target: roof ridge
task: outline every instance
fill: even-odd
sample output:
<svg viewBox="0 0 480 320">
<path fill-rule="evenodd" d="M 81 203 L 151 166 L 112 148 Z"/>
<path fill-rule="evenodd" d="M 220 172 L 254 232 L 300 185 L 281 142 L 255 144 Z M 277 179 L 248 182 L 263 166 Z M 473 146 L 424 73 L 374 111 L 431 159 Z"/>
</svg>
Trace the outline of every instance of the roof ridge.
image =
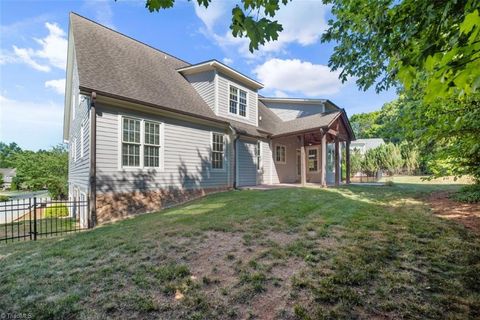
<svg viewBox="0 0 480 320">
<path fill-rule="evenodd" d="M 311 115 L 301 117 L 297 117 L 297 118 L 286 121 L 283 121 L 284 123 L 291 122 L 301 119 L 317 117 L 319 116 L 321 117 L 334 113 L 341 113 L 341 110 L 334 110 L 332 111 L 324 112 L 320 113 L 316 113 Z"/>
<path fill-rule="evenodd" d="M 158 52 L 169 56 L 180 61 L 185 63 L 189 65 L 191 65 L 191 63 L 185 60 L 159 49 L 152 46 L 143 42 L 111 28 L 101 24 L 91 19 L 81 15 L 75 12 L 71 11 L 69 15 L 74 15 L 90 22 L 94 24 L 104 28 L 108 30 L 124 37 L 138 43 L 150 48 Z"/>
</svg>

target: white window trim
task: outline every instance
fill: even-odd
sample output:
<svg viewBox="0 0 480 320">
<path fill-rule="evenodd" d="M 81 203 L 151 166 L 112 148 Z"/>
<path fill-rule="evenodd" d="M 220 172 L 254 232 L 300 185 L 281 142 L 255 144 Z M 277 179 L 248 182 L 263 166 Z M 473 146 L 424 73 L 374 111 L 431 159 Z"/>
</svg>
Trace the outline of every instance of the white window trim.
<svg viewBox="0 0 480 320">
<path fill-rule="evenodd" d="M 141 155 L 141 161 L 143 162 L 143 166 L 144 168 L 153 169 L 161 168 L 163 167 L 162 162 L 162 155 L 163 145 L 162 141 L 163 137 L 163 125 L 161 122 L 148 119 L 142 119 L 141 126 L 141 132 L 143 129 L 143 133 L 145 133 L 145 122 L 149 122 L 151 123 L 158 124 L 159 126 L 159 145 L 146 144 L 145 141 L 145 134 L 143 134 L 143 142 L 141 146 L 141 150 L 142 149 L 146 146 L 151 146 L 160 148 L 159 149 L 159 165 L 158 167 L 152 166 L 145 166 L 144 162 L 144 158 L 145 156 L 144 151 Z M 142 137 L 141 140 L 142 142 Z"/>
<path fill-rule="evenodd" d="M 76 97 L 74 93 L 72 93 L 71 103 L 72 109 L 72 120 L 75 120 L 76 110 L 77 108 L 75 99 Z"/>
<path fill-rule="evenodd" d="M 84 143 L 85 137 L 85 127 L 83 123 L 81 125 L 81 129 L 80 136 L 81 134 L 80 141 L 80 158 L 83 158 L 84 156 Z"/>
<path fill-rule="evenodd" d="M 257 172 L 262 172 L 263 170 L 263 159 L 262 154 L 263 156 L 262 147 L 262 142 L 261 140 L 257 140 L 256 148 L 258 149 L 258 155 L 255 155 L 256 158 Z"/>
<path fill-rule="evenodd" d="M 286 145 L 281 144 L 277 143 L 275 144 L 274 153 L 274 157 L 275 163 L 280 164 L 286 164 L 287 162 L 287 149 Z M 285 149 L 285 161 L 277 161 L 277 146 L 282 147 Z"/>
<path fill-rule="evenodd" d="M 137 116 L 131 116 L 127 114 L 118 114 L 118 143 L 117 148 L 118 152 L 117 157 L 118 166 L 118 170 L 131 171 L 135 171 L 147 169 L 153 169 L 159 172 L 164 172 L 164 151 L 165 147 L 164 138 L 164 122 L 157 120 L 149 118 L 141 118 Z M 127 118 L 131 119 L 140 120 L 140 159 L 139 166 L 123 166 L 122 155 L 123 132 L 122 129 L 123 122 L 123 118 Z M 159 131 L 160 135 L 159 158 L 159 167 L 148 167 L 144 166 L 144 139 L 145 141 L 144 132 L 144 125 L 145 121 L 157 123 L 161 126 Z"/>
<path fill-rule="evenodd" d="M 306 169 L 307 173 L 319 173 L 320 171 L 320 147 L 318 146 L 309 146 L 307 147 L 306 148 L 306 157 L 307 155 L 306 164 Z M 313 171 L 310 171 L 308 167 L 308 154 L 309 150 L 313 150 L 312 149 L 317 151 L 317 170 Z"/>
<path fill-rule="evenodd" d="M 244 121 L 249 119 L 249 93 L 248 89 L 245 88 L 229 81 L 228 82 L 228 114 Z M 238 91 L 237 99 L 238 97 L 237 106 L 237 113 L 234 113 L 230 111 L 230 91 L 232 86 L 238 90 L 243 90 L 246 94 L 246 115 L 244 116 L 240 115 L 240 92 Z"/>
<path fill-rule="evenodd" d="M 74 162 L 76 163 L 78 159 L 77 146 L 77 138 L 74 138 L 73 150 L 74 148 L 73 154 Z"/>
<path fill-rule="evenodd" d="M 210 153 L 209 157 L 210 161 L 210 168 L 212 171 L 219 172 L 224 172 L 226 169 L 226 156 L 227 152 L 226 147 L 226 137 L 225 133 L 212 131 L 210 134 Z M 222 135 L 223 137 L 223 163 L 222 168 L 213 168 L 213 156 L 212 158 L 213 150 L 213 138 L 214 134 Z"/>
</svg>

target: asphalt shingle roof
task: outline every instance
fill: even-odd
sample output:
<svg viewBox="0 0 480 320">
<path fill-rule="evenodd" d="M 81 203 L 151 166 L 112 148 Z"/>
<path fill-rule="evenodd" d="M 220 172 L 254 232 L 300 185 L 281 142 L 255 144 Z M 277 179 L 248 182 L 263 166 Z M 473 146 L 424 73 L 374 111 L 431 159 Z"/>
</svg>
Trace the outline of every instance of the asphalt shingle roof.
<svg viewBox="0 0 480 320">
<path fill-rule="evenodd" d="M 80 87 L 85 90 L 96 91 L 101 94 L 106 94 L 171 111 L 230 124 L 238 133 L 252 136 L 279 135 L 323 127 L 331 123 L 342 111 L 337 111 L 298 118 L 290 121 L 283 121 L 259 99 L 258 103 L 259 127 L 217 116 L 201 97 L 194 88 L 177 70 L 190 65 L 184 61 L 73 13 L 70 18 L 74 41 L 78 68 Z"/>
<path fill-rule="evenodd" d="M 176 69 L 190 65 L 188 63 L 133 39 L 72 13 L 71 19 L 79 76 L 80 86 L 85 89 L 89 89 L 157 106 L 166 109 L 212 119 L 219 121 L 214 113 L 193 87 Z"/>
</svg>

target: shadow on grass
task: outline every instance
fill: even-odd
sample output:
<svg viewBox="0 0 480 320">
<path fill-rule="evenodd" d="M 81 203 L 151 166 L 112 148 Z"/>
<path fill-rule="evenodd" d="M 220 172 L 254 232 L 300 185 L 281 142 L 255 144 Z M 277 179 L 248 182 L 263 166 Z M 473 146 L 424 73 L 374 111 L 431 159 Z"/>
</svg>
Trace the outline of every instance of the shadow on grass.
<svg viewBox="0 0 480 320">
<path fill-rule="evenodd" d="M 199 298 L 185 303 L 168 304 L 175 289 L 170 282 L 157 279 L 154 271 L 168 266 L 186 264 L 185 250 L 195 250 L 195 243 L 202 242 L 202 232 L 207 230 L 253 234 L 259 239 L 268 231 L 299 234 L 294 253 L 308 263 L 300 281 L 292 283 L 291 302 L 299 313 L 304 312 L 307 317 L 316 318 L 323 314 L 332 317 L 371 317 L 380 316 L 402 318 L 474 317 L 478 306 L 479 260 L 480 245 L 478 239 L 460 227 L 435 218 L 416 197 L 419 185 L 410 189 L 401 185 L 390 187 L 352 186 L 328 189 L 280 189 L 268 191 L 235 191 L 212 195 L 191 203 L 157 213 L 147 214 L 59 240 L 44 241 L 7 247 L 0 262 L 0 294 L 6 298 L 0 300 L 0 310 L 7 312 L 32 312 L 35 318 L 62 317 L 100 317 L 109 313 L 111 317 L 142 317 L 146 318 L 200 316 L 210 318 L 225 318 L 230 305 L 216 308 L 216 303 L 200 284 L 191 291 Z M 320 238 L 338 237 L 339 245 L 327 250 L 306 236 L 306 232 L 313 232 Z M 245 308 L 240 302 L 228 300 L 228 289 L 226 302 Z M 23 288 L 36 288 L 35 297 Z M 122 299 L 125 295 L 137 298 Z M 156 300 L 165 303 L 158 307 Z M 137 302 L 147 299 L 149 304 Z M 185 238 L 193 239 L 185 244 Z"/>
</svg>

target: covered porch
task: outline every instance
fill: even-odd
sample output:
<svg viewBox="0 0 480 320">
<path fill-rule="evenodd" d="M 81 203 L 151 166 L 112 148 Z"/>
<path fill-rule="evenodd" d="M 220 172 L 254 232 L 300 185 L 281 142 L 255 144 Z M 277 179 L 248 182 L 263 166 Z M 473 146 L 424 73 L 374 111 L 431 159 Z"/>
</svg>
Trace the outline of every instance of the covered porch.
<svg viewBox="0 0 480 320">
<path fill-rule="evenodd" d="M 342 161 L 345 174 L 345 183 L 350 183 L 350 143 L 355 137 L 344 112 L 337 112 L 336 114 L 325 116 L 315 123 L 311 124 L 309 128 L 272 137 L 272 145 L 274 160 L 278 181 L 271 181 L 276 185 L 282 185 L 310 187 L 325 187 L 329 185 L 340 185 L 342 181 Z"/>
</svg>

